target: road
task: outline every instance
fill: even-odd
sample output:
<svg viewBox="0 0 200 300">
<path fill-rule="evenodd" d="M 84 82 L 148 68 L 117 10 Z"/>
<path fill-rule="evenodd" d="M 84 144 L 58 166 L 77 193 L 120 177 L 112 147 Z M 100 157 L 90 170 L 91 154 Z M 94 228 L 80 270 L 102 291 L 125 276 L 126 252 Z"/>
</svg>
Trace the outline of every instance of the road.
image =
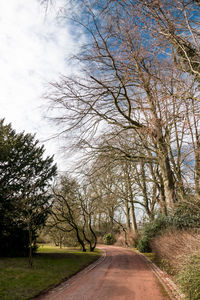
<svg viewBox="0 0 200 300">
<path fill-rule="evenodd" d="M 161 286 L 152 271 L 141 257 L 140 255 L 130 250 L 113 246 L 100 247 L 105 251 L 106 255 L 103 261 L 92 267 L 81 272 L 69 280 L 54 289 L 45 295 L 35 298 L 38 300 L 169 300 L 168 296 L 164 295 Z"/>
</svg>

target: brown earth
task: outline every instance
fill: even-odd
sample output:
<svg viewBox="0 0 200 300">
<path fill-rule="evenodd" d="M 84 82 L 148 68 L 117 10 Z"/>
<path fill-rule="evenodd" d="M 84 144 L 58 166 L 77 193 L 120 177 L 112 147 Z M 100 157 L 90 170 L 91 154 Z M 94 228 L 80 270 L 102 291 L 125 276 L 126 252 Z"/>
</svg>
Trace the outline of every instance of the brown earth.
<svg viewBox="0 0 200 300">
<path fill-rule="evenodd" d="M 115 300 L 166 300 L 170 298 L 165 294 L 159 282 L 146 262 L 142 259 L 140 255 L 130 250 L 113 246 L 103 246 L 102 249 L 107 253 L 101 263 L 97 262 L 95 266 L 93 265 L 59 286 L 47 293 L 36 298 L 38 300 Z"/>
</svg>

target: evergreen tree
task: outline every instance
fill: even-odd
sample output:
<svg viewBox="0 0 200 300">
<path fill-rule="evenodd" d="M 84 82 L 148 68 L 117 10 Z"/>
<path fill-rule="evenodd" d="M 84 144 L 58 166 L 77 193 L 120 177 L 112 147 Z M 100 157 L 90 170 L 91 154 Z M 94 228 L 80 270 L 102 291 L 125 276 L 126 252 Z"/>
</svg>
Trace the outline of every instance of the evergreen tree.
<svg viewBox="0 0 200 300">
<path fill-rule="evenodd" d="M 28 248 L 32 249 L 32 245 L 35 239 L 36 230 L 44 224 L 49 211 L 51 207 L 51 197 L 48 191 L 49 187 L 50 181 L 56 174 L 56 165 L 53 164 L 53 157 L 44 158 L 45 146 L 39 146 L 39 142 L 33 134 L 17 133 L 12 128 L 11 124 L 4 125 L 4 120 L 0 120 L 0 255 L 26 255 Z"/>
</svg>

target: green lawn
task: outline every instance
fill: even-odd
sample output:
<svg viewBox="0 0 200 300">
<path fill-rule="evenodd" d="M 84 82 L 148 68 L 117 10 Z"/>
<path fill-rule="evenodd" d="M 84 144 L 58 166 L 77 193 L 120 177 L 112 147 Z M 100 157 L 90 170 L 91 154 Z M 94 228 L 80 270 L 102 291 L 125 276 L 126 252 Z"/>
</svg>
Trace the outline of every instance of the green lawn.
<svg viewBox="0 0 200 300">
<path fill-rule="evenodd" d="M 40 292 L 47 289 L 52 286 L 73 275 L 93 261 L 100 257 L 100 250 L 93 253 L 88 252 L 84 253 L 77 250 L 61 249 L 57 247 L 48 246 L 43 246 L 38 249 L 38 253 L 34 258 L 34 265 L 32 269 L 29 268 L 27 258 L 0 258 L 0 300 L 20 300 L 29 299 Z"/>
</svg>

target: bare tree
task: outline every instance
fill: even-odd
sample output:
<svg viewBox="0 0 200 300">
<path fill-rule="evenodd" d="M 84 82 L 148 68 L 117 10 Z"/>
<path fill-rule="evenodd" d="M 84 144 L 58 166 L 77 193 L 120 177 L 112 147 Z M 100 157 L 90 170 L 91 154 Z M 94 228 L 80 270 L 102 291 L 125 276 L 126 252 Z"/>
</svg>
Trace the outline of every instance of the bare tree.
<svg viewBox="0 0 200 300">
<path fill-rule="evenodd" d="M 171 46 L 173 50 L 171 54 L 177 67 L 180 68 L 186 72 L 189 72 L 195 76 L 199 81 L 200 77 L 200 36 L 199 27 L 200 23 L 199 16 L 200 10 L 199 1 L 180 0 L 176 0 L 170 3 L 166 0 L 158 1 L 153 0 L 151 1 L 147 1 L 143 0 L 145 1 L 141 1 L 146 9 L 143 14 L 152 18 L 151 26 L 153 30 L 153 34 L 158 40 L 162 41 L 162 44 L 168 42 Z"/>
<path fill-rule="evenodd" d="M 199 181 L 199 146 L 197 146 L 199 138 L 198 117 L 187 127 L 186 119 L 182 114 L 187 112 L 183 102 L 192 99 L 188 93 L 187 85 L 189 74 L 184 73 L 188 71 L 195 76 L 195 80 L 199 75 L 199 42 L 198 21 L 195 14 L 191 19 L 191 13 L 189 9 L 193 4 L 193 13 L 199 11 L 199 5 L 186 1 L 176 0 L 168 9 L 167 5 L 169 1 L 104 1 L 102 5 L 97 1 L 83 2 L 83 14 L 77 21 L 86 32 L 87 43 L 83 47 L 79 56 L 73 58 L 82 66 L 82 75 L 70 77 L 62 76 L 60 82 L 52 83 L 47 98 L 51 100 L 52 107 L 59 116 L 53 118 L 60 124 L 66 125 L 63 132 L 69 135 L 73 131 L 76 136 L 75 143 L 78 148 L 95 148 L 97 138 L 101 134 L 116 131 L 121 139 L 120 131 L 127 136 L 127 148 L 119 141 L 116 146 L 112 145 L 116 155 L 141 164 L 135 171 L 140 173 L 140 186 L 144 198 L 150 204 L 147 194 L 146 170 L 149 169 L 148 173 L 152 181 L 152 196 L 151 203 L 153 211 L 155 203 L 160 203 L 163 212 L 173 209 L 177 202 L 185 197 L 185 184 L 184 171 L 190 151 L 185 145 L 195 136 L 193 151 L 196 161 L 196 189 Z M 111 146 L 104 143 L 100 150 L 107 149 Z M 197 84 L 193 80 L 190 90 Z M 194 132 L 192 123 L 198 129 Z M 193 101 L 197 95 L 193 93 L 192 97 Z M 131 192 L 129 187 L 129 197 Z M 148 205 L 146 209 L 151 209 Z"/>
<path fill-rule="evenodd" d="M 75 180 L 71 180 L 66 177 L 62 177 L 60 183 L 58 187 L 53 189 L 54 200 L 53 213 L 53 221 L 52 226 L 57 228 L 65 233 L 73 231 L 79 244 L 81 245 L 83 252 L 86 252 L 86 248 L 85 243 L 88 243 L 90 247 L 90 251 L 94 251 L 96 244 L 97 240 L 95 232 L 92 226 L 92 215 L 93 211 L 91 205 L 92 202 L 81 194 L 80 188 Z"/>
</svg>

